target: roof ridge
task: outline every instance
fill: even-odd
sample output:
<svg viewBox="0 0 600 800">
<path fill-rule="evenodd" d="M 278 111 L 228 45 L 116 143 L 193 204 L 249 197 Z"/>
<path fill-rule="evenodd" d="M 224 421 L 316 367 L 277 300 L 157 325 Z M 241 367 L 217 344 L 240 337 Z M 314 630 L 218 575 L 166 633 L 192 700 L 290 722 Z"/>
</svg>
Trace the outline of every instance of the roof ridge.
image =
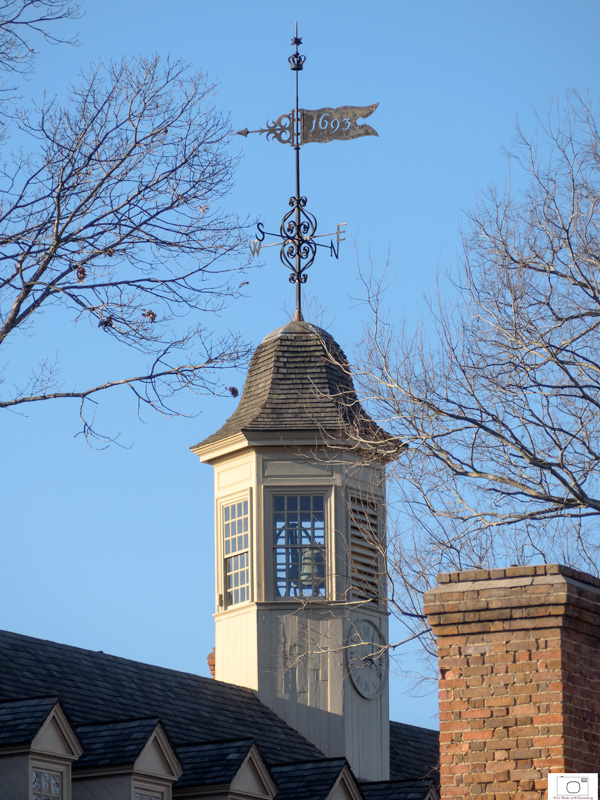
<svg viewBox="0 0 600 800">
<path fill-rule="evenodd" d="M 430 731 L 439 734 L 439 729 L 422 726 L 418 726 L 413 724 L 390 720 L 390 725 L 392 725 L 405 728 L 409 728 L 421 731 Z"/>
<path fill-rule="evenodd" d="M 77 646 L 32 636 L 25 634 L 21 634 L 11 631 L 0 630 L 0 635 L 8 635 L 19 640 L 27 640 L 37 644 L 43 643 L 54 647 L 70 649 L 69 650 L 94 656 L 101 656 L 107 659 L 113 659 L 120 662 L 149 668 L 153 670 L 162 671 L 192 677 L 209 685 L 219 684 L 230 687 L 233 687 L 251 695 L 255 694 L 251 689 L 222 681 L 216 680 L 207 676 L 203 676 L 196 673 L 163 666 L 122 656 L 116 655 L 99 650 L 94 650 Z M 46 697 L 52 697 L 56 695 L 40 695 L 39 699 Z"/>
</svg>

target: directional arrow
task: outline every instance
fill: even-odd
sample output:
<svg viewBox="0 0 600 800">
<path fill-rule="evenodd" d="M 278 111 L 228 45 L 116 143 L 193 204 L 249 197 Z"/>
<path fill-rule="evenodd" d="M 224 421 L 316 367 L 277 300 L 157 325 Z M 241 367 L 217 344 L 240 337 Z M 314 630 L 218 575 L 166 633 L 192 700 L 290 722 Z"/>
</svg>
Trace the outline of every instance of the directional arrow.
<svg viewBox="0 0 600 800">
<path fill-rule="evenodd" d="M 237 134 L 246 137 L 250 134 L 256 133 L 261 134 L 266 134 L 267 139 L 274 138 L 281 143 L 295 145 L 295 134 L 293 121 L 294 117 L 294 110 L 289 113 L 281 115 L 278 119 L 271 123 L 267 121 L 265 128 L 254 130 L 250 130 L 246 128 L 236 132 Z"/>
</svg>

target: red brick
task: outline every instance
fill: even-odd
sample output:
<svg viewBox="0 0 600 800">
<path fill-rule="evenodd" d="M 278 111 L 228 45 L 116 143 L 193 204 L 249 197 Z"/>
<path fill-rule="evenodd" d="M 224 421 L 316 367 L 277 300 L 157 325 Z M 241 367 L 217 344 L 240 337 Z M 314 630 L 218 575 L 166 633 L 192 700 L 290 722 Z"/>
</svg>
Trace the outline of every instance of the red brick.
<svg viewBox="0 0 600 800">
<path fill-rule="evenodd" d="M 450 574 L 445 584 L 445 591 L 426 607 L 435 618 L 441 669 L 445 670 L 440 686 L 442 750 L 445 746 L 444 760 L 462 759 L 442 768 L 443 799 L 466 800 L 472 795 L 483 800 L 541 800 L 545 795 L 547 770 L 597 771 L 600 738 L 600 580 L 557 565 Z M 466 766 L 467 771 L 446 771 Z"/>
</svg>

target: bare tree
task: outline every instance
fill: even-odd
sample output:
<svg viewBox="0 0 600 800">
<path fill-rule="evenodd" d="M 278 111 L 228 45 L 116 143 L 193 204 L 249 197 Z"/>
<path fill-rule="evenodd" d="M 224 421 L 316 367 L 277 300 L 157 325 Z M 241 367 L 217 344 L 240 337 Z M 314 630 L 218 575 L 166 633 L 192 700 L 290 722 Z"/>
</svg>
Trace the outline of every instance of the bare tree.
<svg viewBox="0 0 600 800">
<path fill-rule="evenodd" d="M 9 387 L 10 372 L 6 371 L 0 408 L 14 408 L 47 399 L 79 398 L 85 433 L 90 433 L 89 399 L 110 387 L 126 385 L 139 401 L 167 413 L 175 413 L 169 398 L 182 387 L 201 392 L 214 389 L 214 367 L 230 366 L 246 355 L 235 335 L 213 340 L 203 327 L 196 312 L 216 311 L 244 285 L 236 273 L 243 231 L 236 217 L 220 210 L 217 204 L 230 189 L 235 159 L 226 151 L 230 130 L 227 119 L 212 106 L 213 85 L 178 61 L 163 63 L 156 57 L 95 66 L 78 87 L 71 87 L 66 105 L 52 100 L 18 116 L 19 137 L 29 139 L 31 153 L 15 156 L 0 170 L 0 347 L 5 347 L 32 325 L 40 311 L 92 324 L 98 338 L 106 336 L 144 354 L 141 370 L 133 376 L 104 376 L 90 386 L 62 385 L 52 359 L 43 360 L 23 384 Z M 191 328 L 182 328 L 181 318 L 194 311 Z"/>
<path fill-rule="evenodd" d="M 4 118 L 9 114 L 8 101 L 14 100 L 18 85 L 18 78 L 30 72 L 34 63 L 36 52 L 32 44 L 35 40 L 51 44 L 76 43 L 76 37 L 67 37 L 62 34 L 63 27 L 55 24 L 79 17 L 79 4 L 70 0 L 0 0 L 0 74 L 12 74 L 15 80 L 4 81 L 0 82 L 0 113 Z"/>
<path fill-rule="evenodd" d="M 527 187 L 521 192 L 490 190 L 468 217 L 459 276 L 454 282 L 454 300 L 437 299 L 430 304 L 429 317 L 414 334 L 393 325 L 383 311 L 376 285 L 369 294 L 375 320 L 364 341 L 354 376 L 374 416 L 406 445 L 392 470 L 397 512 L 390 557 L 395 599 L 402 609 L 417 615 L 403 617 L 416 633 L 425 631 L 418 615 L 422 593 L 435 583 L 436 572 L 540 562 L 560 561 L 598 573 L 600 488 L 600 132 L 590 104 L 576 95 L 565 104 L 554 108 L 533 139 L 518 128 L 515 151 L 510 154 Z"/>
</svg>

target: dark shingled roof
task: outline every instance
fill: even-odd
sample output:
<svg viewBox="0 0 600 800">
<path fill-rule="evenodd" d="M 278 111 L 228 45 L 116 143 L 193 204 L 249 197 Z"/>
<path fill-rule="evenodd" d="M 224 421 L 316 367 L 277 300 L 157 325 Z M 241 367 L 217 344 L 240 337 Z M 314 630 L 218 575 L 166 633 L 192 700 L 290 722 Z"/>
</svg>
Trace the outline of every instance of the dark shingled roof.
<svg viewBox="0 0 600 800">
<path fill-rule="evenodd" d="M 421 780 L 425 778 L 429 778 L 439 785 L 439 731 L 395 722 L 390 722 L 390 777 L 394 780 Z"/>
<path fill-rule="evenodd" d="M 251 690 L 206 678 L 78 648 L 0 631 L 0 701 L 56 695 L 74 725 L 131 720 L 147 717 L 159 718 L 175 747 L 192 742 L 208 742 L 246 737 L 254 739 L 268 764 L 322 758 L 323 754 L 258 700 Z"/>
<path fill-rule="evenodd" d="M 242 396 L 234 413 L 220 429 L 193 448 L 220 441 L 239 433 L 280 432 L 300 431 L 338 433 L 357 428 L 378 441 L 386 442 L 392 439 L 377 427 L 362 408 L 356 396 L 343 351 L 327 332 L 304 321 L 293 321 L 269 334 L 257 348 L 251 360 Z"/>
<path fill-rule="evenodd" d="M 360 786 L 366 800 L 427 800 L 428 796 L 432 789 L 436 788 L 433 781 L 382 781 L 380 782 L 360 782 Z"/>
<path fill-rule="evenodd" d="M 85 769 L 91 767 L 98 767 L 134 764 L 159 722 L 158 718 L 154 718 L 122 721 L 124 722 L 104 723 L 76 726 L 76 730 L 85 751 L 74 765 L 74 769 Z"/>
<path fill-rule="evenodd" d="M 177 748 L 177 754 L 184 770 L 182 777 L 174 785 L 175 789 L 186 786 L 207 786 L 223 784 L 230 784 L 238 772 L 254 743 L 252 739 L 241 739 L 232 741 L 185 745 Z"/>
<path fill-rule="evenodd" d="M 277 800 L 317 800 L 326 798 L 346 763 L 344 758 L 328 759 L 314 746 L 260 702 L 251 690 L 210 679 L 65 645 L 0 631 L 0 746 L 30 743 L 58 701 L 81 740 L 86 752 L 74 768 L 133 763 L 160 720 L 185 770 L 177 786 L 230 784 L 254 741 L 280 790 Z M 436 778 L 438 732 L 409 725 L 391 722 L 391 782 L 360 784 L 367 800 L 425 800 L 427 794 L 414 794 L 430 784 L 422 778 Z"/>
<path fill-rule="evenodd" d="M 325 800 L 330 792 L 347 762 L 344 758 L 333 758 L 317 761 L 291 764 L 273 767 L 271 773 L 279 791 L 275 800 Z"/>
<path fill-rule="evenodd" d="M 13 701 L 0 703 L 0 747 L 31 743 L 57 703 L 59 699 L 55 696 Z"/>
</svg>

